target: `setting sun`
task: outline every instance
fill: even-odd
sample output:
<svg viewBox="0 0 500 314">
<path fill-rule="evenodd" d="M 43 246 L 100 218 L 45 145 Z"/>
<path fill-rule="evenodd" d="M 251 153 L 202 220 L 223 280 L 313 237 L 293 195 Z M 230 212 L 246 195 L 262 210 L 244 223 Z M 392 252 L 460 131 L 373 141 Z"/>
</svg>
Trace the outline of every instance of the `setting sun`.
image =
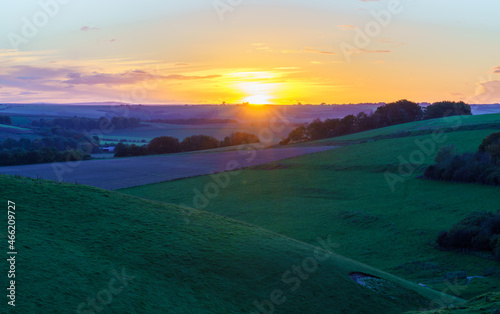
<svg viewBox="0 0 500 314">
<path fill-rule="evenodd" d="M 260 105 L 269 104 L 270 102 L 270 97 L 266 95 L 252 95 L 254 96 L 250 96 L 244 99 L 244 102 L 248 102 L 250 104 L 256 105 Z"/>
</svg>

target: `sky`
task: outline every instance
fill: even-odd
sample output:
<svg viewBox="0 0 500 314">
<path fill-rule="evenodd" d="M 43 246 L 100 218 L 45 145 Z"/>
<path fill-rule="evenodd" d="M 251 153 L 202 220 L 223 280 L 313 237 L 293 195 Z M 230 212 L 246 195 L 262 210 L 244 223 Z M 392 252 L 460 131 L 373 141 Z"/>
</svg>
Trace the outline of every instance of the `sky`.
<svg viewBox="0 0 500 314">
<path fill-rule="evenodd" d="M 419 102 L 431 102 L 445 100 L 465 101 L 472 103 L 500 103 L 500 18 L 500 1 L 490 0 L 274 0 L 150 0 L 143 1 L 119 0 L 34 0 L 14 1 L 0 0 L 0 102 L 29 103 L 39 102 L 70 103 L 112 101 L 139 104 L 219 104 L 223 103 L 284 104 L 308 103 L 315 104 L 375 103 L 407 99 Z"/>
</svg>

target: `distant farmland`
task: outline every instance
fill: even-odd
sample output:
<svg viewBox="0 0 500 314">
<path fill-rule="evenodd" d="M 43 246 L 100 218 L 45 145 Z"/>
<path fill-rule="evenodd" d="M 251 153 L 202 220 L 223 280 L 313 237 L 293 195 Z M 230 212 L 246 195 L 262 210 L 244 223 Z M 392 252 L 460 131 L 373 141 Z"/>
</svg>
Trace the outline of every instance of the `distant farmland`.
<svg viewBox="0 0 500 314">
<path fill-rule="evenodd" d="M 82 162 L 77 166 L 73 167 L 63 164 L 58 165 L 52 164 L 42 164 L 19 166 L 0 167 L 0 173 L 14 175 L 58 181 L 62 180 L 66 182 L 84 184 L 111 190 L 149 184 L 225 171 L 229 169 L 227 164 L 231 163 L 238 168 L 251 166 L 331 149 L 335 147 L 329 146 L 321 147 L 283 148 L 246 151 L 236 151 L 205 153 L 177 154 L 129 158 L 118 158 L 102 160 L 93 160 Z M 57 174 L 59 168 L 60 175 Z"/>
<path fill-rule="evenodd" d="M 133 142 L 149 141 L 156 137 L 163 136 L 169 136 L 177 138 L 181 141 L 188 136 L 197 135 L 205 135 L 212 136 L 220 140 L 234 132 L 244 132 L 257 135 L 258 136 L 261 131 L 267 127 L 267 125 L 257 125 L 249 123 L 240 123 L 201 125 L 181 125 L 152 123 L 146 123 L 150 127 L 142 127 L 135 129 L 114 130 L 113 132 L 101 136 L 104 143 L 115 143 L 121 140 Z M 282 132 L 274 132 L 272 142 L 277 143 L 283 138 L 287 136 L 290 131 L 294 129 L 297 125 L 282 125 Z"/>
</svg>

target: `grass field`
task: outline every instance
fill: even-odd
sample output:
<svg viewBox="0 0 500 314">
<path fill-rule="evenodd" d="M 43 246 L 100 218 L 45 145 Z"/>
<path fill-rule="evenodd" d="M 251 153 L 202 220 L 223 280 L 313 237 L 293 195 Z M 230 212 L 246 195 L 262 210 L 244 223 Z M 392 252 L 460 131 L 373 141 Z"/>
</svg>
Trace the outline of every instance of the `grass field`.
<svg viewBox="0 0 500 314">
<path fill-rule="evenodd" d="M 0 141 L 9 138 L 15 139 L 17 140 L 21 138 L 25 138 L 34 139 L 40 137 L 40 136 L 34 134 L 32 130 L 25 128 L 15 126 L 11 125 L 4 125 L 0 124 Z"/>
<path fill-rule="evenodd" d="M 16 310 L 26 313 L 69 313 L 75 310 L 120 313 L 223 313 L 258 312 L 255 302 L 270 310 L 270 300 L 276 301 L 276 313 L 354 313 L 398 313 L 426 308 L 441 297 L 439 293 L 333 253 L 328 253 L 334 246 L 324 237 L 325 246 L 318 241 L 314 246 L 250 225 L 196 210 L 185 211 L 178 207 L 90 187 L 0 175 L 2 198 L 6 208 L 7 199 L 16 203 L 17 293 Z M 380 277 L 376 286 L 363 286 L 353 281 L 350 276 L 353 271 Z M 8 263 L 2 263 L 1 271 L 7 274 Z M 6 229 L 1 233 L 6 243 Z M 293 271 L 294 267 L 299 267 L 299 272 Z M 455 304 L 461 300 L 451 299 Z M 313 235 L 324 236 L 319 232 Z"/>
<path fill-rule="evenodd" d="M 499 188 L 479 185 L 428 181 L 417 178 L 432 160 L 439 146 L 453 144 L 461 151 L 475 151 L 483 138 L 497 130 L 485 129 L 444 133 L 446 137 L 425 158 L 424 164 L 418 166 L 401 182 L 397 183 L 393 192 L 384 177 L 387 170 L 399 176 L 400 156 L 408 161 L 414 152 L 423 151 L 415 142 L 432 140 L 432 134 L 379 140 L 343 147 L 333 150 L 250 168 L 232 177 L 230 184 L 220 190 L 218 195 L 210 199 L 206 210 L 221 215 L 256 225 L 307 243 L 314 243 L 315 236 L 331 234 L 340 245 L 337 251 L 341 254 L 416 282 L 420 282 L 439 290 L 447 289 L 447 283 L 443 280 L 447 272 L 465 270 L 469 276 L 480 276 L 492 267 L 498 267 L 498 262 L 470 255 L 440 251 L 431 246 L 439 231 L 448 229 L 473 210 L 498 211 L 500 202 Z M 215 181 L 210 176 L 193 178 L 121 190 L 125 193 L 168 203 L 196 206 L 194 189 L 201 191 Z M 466 299 L 485 292 L 498 290 L 499 275 L 497 270 L 495 275 L 472 280 L 467 286 L 462 286 L 458 293 Z M 322 142 L 350 142 L 413 128 L 415 123 L 336 138 Z M 489 123 L 500 117 L 496 116 L 467 117 L 461 125 Z M 438 127 L 451 127 L 457 120 L 434 120 L 431 124 Z"/>
</svg>

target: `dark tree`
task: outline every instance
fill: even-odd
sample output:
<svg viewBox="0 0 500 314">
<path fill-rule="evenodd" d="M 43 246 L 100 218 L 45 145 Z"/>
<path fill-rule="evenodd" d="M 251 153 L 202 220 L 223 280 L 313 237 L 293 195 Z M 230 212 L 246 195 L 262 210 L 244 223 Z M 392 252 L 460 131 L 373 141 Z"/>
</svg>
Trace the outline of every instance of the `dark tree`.
<svg viewBox="0 0 500 314">
<path fill-rule="evenodd" d="M 421 120 L 423 116 L 423 110 L 417 103 L 406 100 L 399 100 L 399 101 L 391 103 L 378 107 L 374 114 L 378 120 L 378 127 L 388 126 L 392 125 L 399 124 Z"/>
<path fill-rule="evenodd" d="M 258 143 L 260 142 L 259 138 L 255 135 L 244 132 L 237 132 L 233 133 L 229 136 L 225 137 L 223 141 L 220 142 L 220 146 L 224 147 L 225 146 L 233 146 L 245 144 Z"/>
<path fill-rule="evenodd" d="M 148 149 L 151 154 L 158 154 L 177 153 L 181 151 L 181 146 L 178 139 L 176 138 L 171 137 L 167 136 L 162 136 L 160 137 L 154 138 L 148 145 Z"/>
<path fill-rule="evenodd" d="M 0 124 L 8 125 L 12 125 L 12 120 L 10 116 L 0 116 Z"/>
<path fill-rule="evenodd" d="M 471 115 L 471 107 L 467 104 L 461 101 L 462 102 L 445 101 L 437 102 L 432 104 L 425 108 L 424 119 L 428 119 L 441 118 L 449 116 L 464 115 Z"/>
<path fill-rule="evenodd" d="M 219 141 L 215 138 L 211 136 L 203 135 L 192 135 L 194 136 L 187 137 L 181 142 L 181 146 L 183 151 L 195 151 L 200 150 L 211 149 L 219 147 Z"/>
<path fill-rule="evenodd" d="M 307 135 L 307 130 L 305 126 L 301 126 L 291 131 L 288 137 L 290 143 L 294 143 L 308 141 L 309 139 Z"/>
<path fill-rule="evenodd" d="M 307 126 L 306 131 L 307 136 L 310 140 L 314 140 L 323 139 L 328 137 L 328 130 L 325 124 L 319 119 L 315 119 Z"/>
<path fill-rule="evenodd" d="M 478 149 L 479 152 L 488 153 L 492 158 L 494 162 L 498 162 L 500 159 L 500 132 L 496 132 L 496 133 L 491 134 L 484 139 L 483 140 Z"/>
</svg>

